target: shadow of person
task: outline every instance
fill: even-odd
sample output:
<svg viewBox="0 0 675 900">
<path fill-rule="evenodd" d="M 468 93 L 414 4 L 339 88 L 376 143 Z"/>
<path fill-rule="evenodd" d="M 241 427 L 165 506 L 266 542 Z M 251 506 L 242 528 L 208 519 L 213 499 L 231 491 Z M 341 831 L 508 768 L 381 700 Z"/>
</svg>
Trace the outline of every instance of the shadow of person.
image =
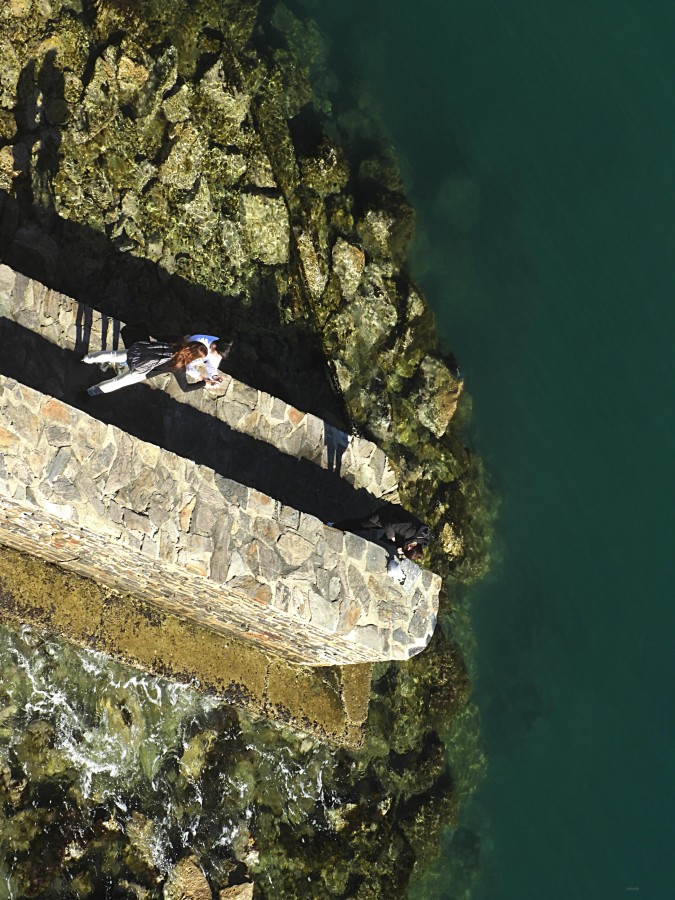
<svg viewBox="0 0 675 900">
<path fill-rule="evenodd" d="M 14 113 L 17 131 L 14 146 L 14 168 L 16 173 L 13 185 L 17 198 L 38 208 L 43 212 L 54 211 L 54 199 L 53 180 L 59 169 L 61 140 L 61 127 L 67 120 L 69 111 L 64 92 L 65 83 L 63 73 L 55 64 L 56 51 L 52 49 L 46 53 L 38 71 L 36 59 L 31 59 L 21 71 L 17 86 L 17 102 Z"/>
<path fill-rule="evenodd" d="M 327 452 L 327 470 L 340 476 L 341 470 L 342 459 L 349 443 L 349 438 L 345 433 L 324 421 L 324 441 Z"/>
</svg>

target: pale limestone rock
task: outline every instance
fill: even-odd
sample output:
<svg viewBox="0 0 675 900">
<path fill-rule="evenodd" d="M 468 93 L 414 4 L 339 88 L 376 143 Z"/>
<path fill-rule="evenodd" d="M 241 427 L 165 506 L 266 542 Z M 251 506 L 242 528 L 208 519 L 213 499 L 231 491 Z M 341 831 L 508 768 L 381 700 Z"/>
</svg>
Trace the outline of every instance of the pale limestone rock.
<svg viewBox="0 0 675 900">
<path fill-rule="evenodd" d="M 314 545 L 299 535 L 292 532 L 286 532 L 280 536 L 277 542 L 277 547 L 281 556 L 289 565 L 298 566 L 305 562 L 311 555 L 314 550 Z"/>
</svg>

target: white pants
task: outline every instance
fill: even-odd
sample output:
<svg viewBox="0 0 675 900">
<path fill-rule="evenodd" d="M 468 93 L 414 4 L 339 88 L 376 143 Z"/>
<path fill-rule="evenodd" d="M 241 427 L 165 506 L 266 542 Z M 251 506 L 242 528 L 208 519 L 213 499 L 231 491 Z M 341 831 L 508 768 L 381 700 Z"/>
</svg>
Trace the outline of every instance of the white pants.
<svg viewBox="0 0 675 900">
<path fill-rule="evenodd" d="M 96 387 L 103 393 L 109 393 L 130 385 L 141 382 L 147 378 L 147 373 L 134 372 L 132 371 L 118 374 L 114 377 L 99 383 Z M 106 350 L 89 354 L 84 357 L 83 361 L 90 364 L 107 363 L 113 363 L 119 365 L 125 365 L 127 361 L 127 350 Z"/>
<path fill-rule="evenodd" d="M 144 373 L 131 371 L 123 373 L 96 385 L 102 393 L 109 393 L 130 385 L 146 380 L 148 374 Z"/>
</svg>

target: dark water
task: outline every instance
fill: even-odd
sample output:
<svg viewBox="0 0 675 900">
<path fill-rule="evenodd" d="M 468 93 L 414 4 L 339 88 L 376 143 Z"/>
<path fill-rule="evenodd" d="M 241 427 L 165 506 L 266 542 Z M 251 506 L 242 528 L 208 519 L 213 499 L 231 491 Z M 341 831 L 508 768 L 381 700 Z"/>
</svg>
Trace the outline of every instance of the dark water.
<svg viewBox="0 0 675 900">
<path fill-rule="evenodd" d="M 475 443 L 487 460 L 503 502 L 497 540 L 503 556 L 488 582 L 473 591 L 472 606 L 478 645 L 476 688 L 491 765 L 487 781 L 466 819 L 481 832 L 482 894 L 492 900 L 639 897 L 659 900 L 675 896 L 674 815 L 675 693 L 672 546 L 674 401 L 675 267 L 675 7 L 671 0 L 536 0 L 437 0 L 427 3 L 346 0 L 330 9 L 313 9 L 339 47 L 343 78 L 353 77 L 371 91 L 403 162 L 420 223 L 411 265 L 434 307 L 444 338 L 461 359 L 475 404 Z M 458 897 L 449 861 L 443 876 L 443 897 Z"/>
</svg>

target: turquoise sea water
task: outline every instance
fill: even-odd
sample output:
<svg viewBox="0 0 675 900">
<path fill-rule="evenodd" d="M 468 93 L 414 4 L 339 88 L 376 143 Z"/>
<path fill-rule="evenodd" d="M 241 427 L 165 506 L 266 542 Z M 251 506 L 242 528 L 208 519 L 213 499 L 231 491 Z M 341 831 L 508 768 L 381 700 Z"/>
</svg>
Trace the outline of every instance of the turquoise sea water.
<svg viewBox="0 0 675 900">
<path fill-rule="evenodd" d="M 638 897 L 660 900 L 675 896 L 675 701 L 672 512 L 673 506 L 675 263 L 675 5 L 669 0 L 569 0 L 435 0 L 428 2 L 346 2 L 313 11 L 338 46 L 343 79 L 353 78 L 371 92 L 401 157 L 418 215 L 418 237 L 410 264 L 435 310 L 443 337 L 461 360 L 474 401 L 475 445 L 485 457 L 503 502 L 496 540 L 502 557 L 488 581 L 472 591 L 472 616 L 478 640 L 475 698 L 481 709 L 491 769 L 466 821 L 481 833 L 482 896 L 495 900 L 542 900 Z M 445 897 L 456 897 L 447 862 Z"/>
</svg>

